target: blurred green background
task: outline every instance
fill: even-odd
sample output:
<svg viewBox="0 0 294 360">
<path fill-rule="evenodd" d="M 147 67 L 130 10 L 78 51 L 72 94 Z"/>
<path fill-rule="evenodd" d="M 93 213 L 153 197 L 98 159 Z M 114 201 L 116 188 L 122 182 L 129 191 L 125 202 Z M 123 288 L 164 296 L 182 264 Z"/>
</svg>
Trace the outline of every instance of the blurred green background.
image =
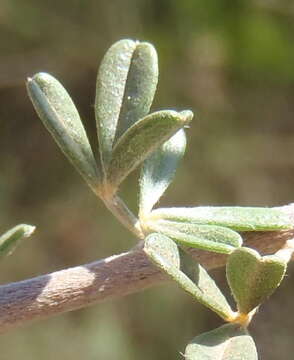
<svg viewBox="0 0 294 360">
<path fill-rule="evenodd" d="M 93 144 L 97 149 L 93 109 L 96 71 L 102 56 L 113 42 L 127 37 L 148 41 L 154 44 L 159 54 L 160 78 L 153 110 L 169 108 L 191 109 L 197 114 L 188 132 L 188 149 L 173 185 L 161 202 L 162 205 L 242 205 L 273 206 L 287 204 L 294 201 L 294 159 L 292 155 L 294 142 L 294 3 L 289 0 L 123 0 L 62 0 L 0 0 L 0 7 L 0 186 L 1 232 L 18 223 L 27 222 L 38 226 L 37 234 L 1 264 L 0 282 L 5 283 L 88 262 L 127 250 L 135 244 L 134 238 L 114 219 L 94 196 L 61 153 L 36 116 L 25 91 L 25 78 L 39 71 L 49 72 L 62 82 L 71 94 L 81 114 Z M 181 359 L 184 346 L 191 338 L 220 324 L 220 320 L 171 284 L 23 327 L 0 337 L 1 360 L 57 359 L 86 360 Z M 294 321 L 292 307 L 294 290 L 292 265 L 289 274 L 278 292 L 260 310 L 251 327 L 262 359 L 291 359 L 293 351 Z M 124 199 L 136 211 L 136 193 L 137 179 L 136 174 L 129 178 L 123 190 Z M 222 269 L 213 273 L 219 282 L 225 284 Z"/>
</svg>

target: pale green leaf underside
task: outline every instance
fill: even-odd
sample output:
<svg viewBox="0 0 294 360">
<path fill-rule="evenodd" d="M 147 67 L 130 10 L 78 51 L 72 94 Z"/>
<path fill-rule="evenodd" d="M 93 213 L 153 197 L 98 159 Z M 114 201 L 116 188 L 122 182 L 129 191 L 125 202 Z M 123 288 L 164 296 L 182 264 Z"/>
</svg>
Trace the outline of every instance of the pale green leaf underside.
<svg viewBox="0 0 294 360">
<path fill-rule="evenodd" d="M 204 333 L 194 338 L 187 346 L 185 352 L 185 359 L 188 360 L 257 360 L 258 357 L 254 341 L 246 329 L 242 328 L 236 324 L 228 324 L 220 327 L 209 332 Z"/>
<path fill-rule="evenodd" d="M 29 237 L 33 232 L 36 228 L 34 226 L 23 224 L 21 224 L 14 227 L 6 232 L 0 236 L 0 257 L 7 256 L 5 255 L 10 255 L 15 249 L 22 239 Z"/>
<path fill-rule="evenodd" d="M 229 256 L 226 269 L 228 282 L 238 306 L 238 311 L 242 313 L 246 314 L 258 306 L 270 296 L 279 285 L 285 274 L 287 264 L 277 256 L 271 255 L 261 257 L 257 251 L 244 247 L 236 250 Z"/>
<path fill-rule="evenodd" d="M 156 51 L 152 45 L 148 43 L 142 43 L 132 40 L 126 39 L 117 42 L 108 50 L 103 59 L 98 72 L 96 90 L 95 110 L 101 157 L 105 168 L 107 168 L 115 140 L 119 138 L 126 130 L 138 120 L 148 114 L 156 89 L 158 78 L 158 64 Z"/>
<path fill-rule="evenodd" d="M 135 123 L 132 127 L 128 129 L 115 145 L 112 154 L 112 158 L 108 170 L 108 181 L 115 189 L 127 176 L 134 169 L 141 163 L 155 150 L 167 140 L 181 128 L 191 121 L 193 114 L 189 111 L 184 111 L 179 113 L 171 110 L 166 110 L 153 113 Z"/>
<path fill-rule="evenodd" d="M 145 240 L 144 251 L 157 266 L 166 273 L 182 287 L 187 292 L 195 298 L 202 304 L 206 306 L 223 318 L 227 319 L 232 317 L 232 311 L 228 303 L 206 271 L 201 265 L 195 263 L 195 274 L 198 274 L 194 278 L 195 283 L 186 275 L 181 270 L 181 261 L 179 251 L 177 246 L 169 237 L 155 233 L 149 235 Z"/>
<path fill-rule="evenodd" d="M 149 213 L 165 191 L 173 179 L 177 166 L 185 151 L 186 143 L 186 138 L 184 130 L 181 129 L 145 160 L 141 171 L 140 182 L 140 189 L 139 212 L 140 214 L 144 215 Z"/>
<path fill-rule="evenodd" d="M 148 223 L 150 229 L 155 232 L 161 233 L 171 238 L 179 244 L 191 247 L 215 252 L 228 254 L 232 252 L 236 247 L 240 247 L 242 244 L 242 238 L 238 233 L 228 228 L 212 225 L 202 225 L 180 222 L 176 222 L 164 220 L 160 220 Z"/>
<path fill-rule="evenodd" d="M 51 134 L 63 152 L 68 158 L 84 178 L 90 186 L 94 188 L 98 186 L 100 181 L 99 172 L 84 128 L 77 110 L 70 97 L 64 88 L 55 78 L 48 74 L 44 73 L 38 73 L 33 78 L 28 80 L 27 86 L 29 95 L 34 106 L 40 118 L 45 126 Z"/>
<path fill-rule="evenodd" d="M 218 225 L 230 228 L 239 231 L 264 231 L 288 229 L 293 228 L 293 225 L 288 215 L 280 209 L 276 208 L 246 207 L 214 207 L 206 206 L 208 207 L 166 208 L 161 208 L 153 210 L 151 214 L 152 218 L 186 222 L 201 224 Z"/>
</svg>

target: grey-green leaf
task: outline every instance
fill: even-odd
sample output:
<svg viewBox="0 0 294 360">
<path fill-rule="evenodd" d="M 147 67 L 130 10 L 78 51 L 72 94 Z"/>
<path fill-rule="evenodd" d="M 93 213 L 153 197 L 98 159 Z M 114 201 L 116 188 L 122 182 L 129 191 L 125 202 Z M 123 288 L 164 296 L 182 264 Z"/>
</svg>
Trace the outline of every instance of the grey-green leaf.
<svg viewBox="0 0 294 360">
<path fill-rule="evenodd" d="M 168 236 L 178 243 L 186 246 L 215 252 L 228 254 L 242 245 L 242 237 L 236 232 L 226 227 L 211 225 L 200 225 L 191 223 L 179 222 L 164 220 L 157 220 L 159 221 L 148 222 L 148 226 L 151 230 Z"/>
<path fill-rule="evenodd" d="M 201 265 L 195 263 L 195 271 L 193 277 L 193 282 L 191 279 L 191 270 L 187 277 L 181 269 L 181 258 L 176 244 L 169 237 L 156 233 L 154 233 L 147 236 L 144 246 L 144 251 L 157 266 L 174 280 L 187 292 L 195 298 L 201 303 L 215 312 L 221 317 L 226 320 L 232 319 L 234 314 L 226 300 L 206 271 Z"/>
<path fill-rule="evenodd" d="M 28 92 L 32 102 L 37 112 L 43 123 L 55 140 L 63 152 L 68 158 L 84 178 L 89 185 L 94 189 L 98 186 L 100 182 L 99 173 L 89 141 L 77 110 L 69 95 L 62 85 L 56 79 L 50 75 L 45 73 L 38 73 L 32 79 L 28 79 L 27 86 Z"/>
<path fill-rule="evenodd" d="M 165 142 L 181 128 L 190 122 L 193 116 L 191 111 L 176 112 L 171 110 L 166 110 L 153 113 L 135 123 L 132 127 L 128 129 L 116 144 L 113 150 L 112 157 L 108 171 L 108 181 L 115 189 L 126 178 L 128 174 L 147 158 L 150 154 Z"/>
<path fill-rule="evenodd" d="M 293 224 L 288 214 L 280 209 L 276 208 L 246 207 L 214 207 L 206 206 L 208 207 L 166 208 L 161 208 L 153 210 L 151 214 L 151 218 L 187 222 L 201 224 L 218 225 L 227 227 L 239 231 L 272 231 L 293 228 Z"/>
<path fill-rule="evenodd" d="M 141 170 L 140 185 L 140 192 L 139 209 L 140 217 L 149 213 L 165 191 L 173 179 L 177 167 L 180 160 L 184 154 L 186 146 L 186 138 L 184 130 L 181 129 L 167 141 L 162 146 L 146 159 Z"/>
<path fill-rule="evenodd" d="M 223 312 L 227 314 L 226 320 L 229 320 L 233 314 L 231 309 L 225 297 L 215 282 L 210 276 L 208 272 L 187 253 L 180 248 L 179 247 L 180 261 L 180 270 L 193 281 L 194 284 L 200 289 L 207 299 L 213 299 L 213 307 L 217 303 L 218 309 L 222 309 Z M 203 304 L 206 305 L 206 303 Z"/>
<path fill-rule="evenodd" d="M 229 256 L 226 269 L 228 282 L 238 306 L 238 311 L 243 314 L 247 314 L 258 306 L 270 296 L 279 285 L 284 277 L 287 266 L 287 262 L 275 255 L 270 255 L 261 257 L 258 252 L 249 248 L 244 247 L 237 249 Z"/>
<path fill-rule="evenodd" d="M 23 239 L 28 237 L 34 232 L 35 228 L 34 226 L 23 224 L 21 224 L 14 227 L 6 232 L 0 236 L 0 257 L 4 256 L 9 255 L 14 251 L 17 246 Z"/>
<path fill-rule="evenodd" d="M 158 63 L 156 51 L 152 45 L 148 43 L 126 39 L 117 42 L 108 50 L 103 59 L 98 72 L 96 91 L 95 109 L 101 157 L 105 168 L 107 168 L 111 155 L 114 142 L 132 125 L 138 120 L 148 114 L 155 94 L 158 78 Z"/>
<path fill-rule="evenodd" d="M 246 329 L 243 328 L 236 324 L 227 324 L 208 332 L 204 333 L 194 338 L 187 346 L 185 352 L 185 359 L 188 360 L 258 360 L 258 355 L 254 341 Z"/>
</svg>

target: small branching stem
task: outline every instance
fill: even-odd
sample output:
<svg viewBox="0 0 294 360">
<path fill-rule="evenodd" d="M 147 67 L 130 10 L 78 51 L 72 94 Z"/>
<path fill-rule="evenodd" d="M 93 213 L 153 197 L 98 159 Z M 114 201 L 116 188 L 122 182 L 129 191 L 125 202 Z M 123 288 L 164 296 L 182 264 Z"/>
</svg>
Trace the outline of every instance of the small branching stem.
<svg viewBox="0 0 294 360">
<path fill-rule="evenodd" d="M 116 195 L 112 196 L 114 197 L 108 198 L 103 198 L 103 201 L 105 205 L 108 209 L 119 221 L 122 224 L 138 238 L 140 239 L 144 239 L 144 234 L 141 228 L 140 223 L 138 219 L 129 209 L 126 205 L 121 198 Z"/>
<path fill-rule="evenodd" d="M 144 239 L 144 234 L 141 228 L 139 219 L 134 215 L 124 202 L 117 194 L 118 189 L 113 188 L 105 179 L 102 186 L 98 186 L 95 188 L 91 187 L 97 197 L 101 199 L 107 208 L 113 215 L 117 220 L 140 240 Z"/>
</svg>

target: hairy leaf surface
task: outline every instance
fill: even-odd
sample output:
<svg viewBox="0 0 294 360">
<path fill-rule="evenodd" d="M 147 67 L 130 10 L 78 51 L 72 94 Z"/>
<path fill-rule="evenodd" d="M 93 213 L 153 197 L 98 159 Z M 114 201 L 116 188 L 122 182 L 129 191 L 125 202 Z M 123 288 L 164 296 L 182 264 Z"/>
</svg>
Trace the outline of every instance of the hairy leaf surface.
<svg viewBox="0 0 294 360">
<path fill-rule="evenodd" d="M 117 187 L 125 178 L 133 170 L 141 163 L 155 150 L 160 146 L 181 128 L 191 121 L 193 114 L 189 111 L 184 111 L 179 113 L 171 110 L 166 110 L 153 113 L 138 121 L 130 128 L 123 135 L 116 144 L 113 150 L 111 162 L 108 171 L 108 181 L 112 186 Z"/>
<path fill-rule="evenodd" d="M 161 233 L 171 238 L 179 244 L 187 246 L 215 252 L 228 254 L 232 252 L 236 247 L 240 247 L 242 244 L 242 238 L 238 233 L 228 228 L 212 225 L 203 225 L 163 220 L 153 221 L 148 223 L 150 229 L 156 232 Z"/>
<path fill-rule="evenodd" d="M 258 252 L 249 248 L 243 247 L 234 251 L 229 257 L 227 263 L 227 279 L 237 304 L 239 312 L 246 314 L 258 306 L 270 296 L 279 285 L 283 278 L 284 277 L 287 265 L 285 261 L 274 255 L 270 255 L 261 257 Z"/>
<path fill-rule="evenodd" d="M 170 220 L 175 221 L 189 222 L 199 224 L 217 225 L 227 227 L 239 231 L 266 231 L 288 229 L 293 228 L 292 222 L 288 214 L 280 209 L 276 208 L 246 207 L 208 207 L 166 208 L 161 208 L 153 210 L 151 215 L 153 218 Z"/>
<path fill-rule="evenodd" d="M 227 320 L 232 318 L 233 313 L 225 298 L 219 289 L 203 267 L 199 264 L 195 263 L 195 271 L 190 269 L 188 275 L 181 271 L 181 257 L 177 245 L 169 238 L 163 235 L 154 233 L 149 235 L 145 240 L 144 251 L 159 268 L 166 273 L 182 287 L 187 292 L 195 298 L 202 304 L 206 306 L 215 312 L 221 317 Z"/>
<path fill-rule="evenodd" d="M 125 39 L 117 42 L 108 50 L 103 59 L 98 72 L 96 90 L 95 110 L 100 148 L 101 157 L 105 168 L 108 166 L 115 140 L 119 138 L 128 128 L 141 118 L 147 115 L 150 109 L 156 89 L 158 78 L 158 63 L 156 51 L 152 45 L 148 43 Z"/>
<path fill-rule="evenodd" d="M 194 338 L 187 346 L 185 352 L 185 359 L 188 360 L 257 360 L 258 357 L 254 341 L 246 329 L 242 328 L 236 324 L 227 324 L 209 332 L 204 333 Z"/>
<path fill-rule="evenodd" d="M 45 126 L 51 134 L 63 152 L 81 174 L 89 185 L 95 189 L 100 183 L 100 176 L 89 141 L 77 110 L 69 95 L 62 85 L 56 79 L 50 75 L 45 73 L 38 73 L 33 78 L 28 80 L 27 86 L 29 95 L 36 110 L 40 118 Z"/>
</svg>

